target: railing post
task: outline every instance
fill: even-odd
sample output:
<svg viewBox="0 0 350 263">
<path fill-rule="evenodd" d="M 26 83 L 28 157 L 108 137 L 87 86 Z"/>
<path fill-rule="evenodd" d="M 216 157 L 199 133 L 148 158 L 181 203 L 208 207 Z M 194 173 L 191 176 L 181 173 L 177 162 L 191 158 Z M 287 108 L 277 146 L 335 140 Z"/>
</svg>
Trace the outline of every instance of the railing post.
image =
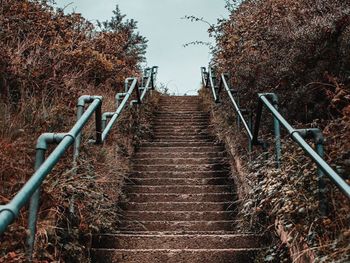
<svg viewBox="0 0 350 263">
<path fill-rule="evenodd" d="M 102 105 L 100 104 L 97 108 L 95 112 L 95 119 L 96 135 L 96 139 L 95 143 L 98 144 L 102 144 L 102 111 Z"/>
<path fill-rule="evenodd" d="M 239 131 L 241 123 L 240 117 L 237 113 L 237 118 L 236 123 L 237 121 L 237 127 Z M 236 98 L 237 102 L 237 106 L 240 107 L 240 101 L 238 93 L 235 94 L 237 94 Z M 252 127 L 249 128 L 252 129 Z"/>
<path fill-rule="evenodd" d="M 317 171 L 318 177 L 318 181 L 319 201 L 319 207 L 321 216 L 326 216 L 328 213 L 328 205 L 326 199 L 326 193 L 327 189 L 326 186 L 325 175 L 321 168 L 318 166 Z M 320 156 L 323 160 L 324 158 L 324 148 L 323 143 L 316 143 L 316 151 Z"/>
<path fill-rule="evenodd" d="M 30 199 L 29 209 L 28 226 L 29 232 L 27 238 L 27 257 L 30 263 L 32 261 L 32 257 L 34 250 L 37 221 L 38 211 L 39 210 L 40 194 L 41 188 L 39 187 L 33 194 Z M 54 143 L 58 144 L 63 139 L 66 134 L 43 133 L 38 139 L 36 147 L 35 172 L 36 172 L 45 161 L 45 154 L 49 144 L 53 144 Z"/>
<path fill-rule="evenodd" d="M 79 133 L 74 143 L 73 156 L 73 166 L 75 170 L 76 164 L 77 166 L 77 161 L 79 154 L 79 150 L 81 142 L 81 133 Z M 77 109 L 77 120 L 79 120 L 83 114 L 84 112 L 85 105 L 78 102 Z"/>
<path fill-rule="evenodd" d="M 96 143 L 100 143 L 102 142 L 101 137 L 102 130 L 101 109 L 102 105 L 101 104 L 102 100 L 102 96 L 95 96 L 83 95 L 78 99 L 77 108 L 77 122 L 83 116 L 86 102 L 87 103 L 91 103 L 96 99 L 100 100 L 100 103 L 96 110 L 95 114 L 96 126 Z M 73 169 L 75 170 L 77 162 L 77 159 L 79 155 L 79 151 L 81 142 L 81 133 L 79 133 L 76 138 L 74 143 L 73 158 Z"/>
<path fill-rule="evenodd" d="M 275 143 L 275 156 L 276 168 L 279 169 L 281 168 L 281 142 L 280 125 L 279 121 L 274 115 L 273 120 L 274 129 Z M 264 93 L 266 94 L 261 94 L 258 96 L 264 96 L 270 99 L 272 102 L 273 107 L 277 110 L 278 110 L 278 98 L 276 94 L 272 93 Z"/>
<path fill-rule="evenodd" d="M 36 231 L 37 219 L 37 215 L 39 207 L 40 198 L 40 194 L 41 188 L 38 188 L 31 197 L 29 207 L 28 229 L 29 230 L 27 238 L 27 256 L 29 261 L 31 263 L 34 250 L 35 240 Z M 37 149 L 36 152 L 35 167 L 35 171 L 39 169 L 39 168 L 45 160 L 45 155 L 46 149 Z"/>
<path fill-rule="evenodd" d="M 315 149 L 318 155 L 323 159 L 324 159 L 324 138 L 322 133 L 320 129 L 316 128 L 313 128 L 309 129 L 298 129 L 294 132 L 298 132 L 303 139 L 312 138 L 314 141 L 315 145 Z M 318 165 L 317 169 L 318 187 L 319 203 L 319 207 L 320 215 L 325 217 L 328 213 L 328 206 L 326 198 L 326 194 L 327 190 L 326 185 L 325 175 L 321 168 Z"/>
<path fill-rule="evenodd" d="M 115 98 L 116 100 L 116 109 L 118 109 L 118 107 L 119 107 L 122 100 L 123 100 L 127 93 L 117 93 Z"/>
<path fill-rule="evenodd" d="M 248 149 L 249 157 L 249 161 L 251 161 L 252 147 L 252 141 L 250 137 L 248 137 Z M 252 129 L 252 114 L 251 110 L 249 110 L 248 117 L 248 127 L 251 131 Z"/>
</svg>

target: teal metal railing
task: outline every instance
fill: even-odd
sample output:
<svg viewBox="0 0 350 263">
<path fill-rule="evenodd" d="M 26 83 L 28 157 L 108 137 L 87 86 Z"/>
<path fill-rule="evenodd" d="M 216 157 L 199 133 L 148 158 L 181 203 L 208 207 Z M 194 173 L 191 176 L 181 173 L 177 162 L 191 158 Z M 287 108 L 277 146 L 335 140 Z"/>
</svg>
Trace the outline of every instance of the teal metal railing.
<svg viewBox="0 0 350 263">
<path fill-rule="evenodd" d="M 79 97 L 77 105 L 77 121 L 68 133 L 44 133 L 37 139 L 36 149 L 35 172 L 8 204 L 0 206 L 0 234 L 4 233 L 9 225 L 17 218 L 22 208 L 30 201 L 28 225 L 29 231 L 27 241 L 28 249 L 27 254 L 30 261 L 32 257 L 34 247 L 38 208 L 39 210 L 40 190 L 41 184 L 70 147 L 74 144 L 73 162 L 75 166 L 78 157 L 82 131 L 92 117 L 95 115 L 96 135 L 94 142 L 97 145 L 103 145 L 116 121 L 126 106 L 133 93 L 136 92 L 136 99 L 129 104 L 141 104 L 146 95 L 147 91 L 154 89 L 155 80 L 157 73 L 158 67 L 146 68 L 139 87 L 138 78 L 128 78 L 125 83 L 125 92 L 116 94 L 117 104 L 117 108 L 115 112 L 109 112 L 110 121 L 108 122 L 107 115 L 102 113 L 102 104 L 103 98 L 100 96 L 90 96 L 86 95 Z M 49 156 L 45 160 L 45 154 L 50 144 L 58 144 Z M 89 106 L 85 109 L 87 103 Z"/>
<path fill-rule="evenodd" d="M 239 95 L 238 91 L 231 88 L 227 81 L 228 75 L 224 73 L 220 75 L 220 80 L 217 79 L 215 71 L 209 67 L 208 71 L 203 67 L 201 68 L 203 85 L 207 88 L 210 88 L 215 103 L 220 103 L 219 95 L 223 87 L 226 91 L 228 96 L 238 117 L 237 126 L 241 121 L 248 137 L 249 143 L 248 143 L 250 152 L 253 145 L 260 145 L 266 150 L 266 143 L 259 139 L 259 132 L 264 107 L 273 115 L 275 150 L 275 157 L 276 167 L 280 169 L 281 163 L 281 143 L 280 126 L 284 127 L 292 139 L 304 150 L 305 154 L 311 158 L 318 167 L 318 181 L 320 212 L 321 215 L 326 215 L 328 209 L 326 197 L 326 188 L 325 175 L 350 199 L 350 187 L 344 179 L 336 173 L 332 167 L 324 160 L 324 149 L 323 144 L 324 140 L 321 130 L 316 128 L 308 129 L 296 129 L 292 127 L 282 115 L 278 112 L 278 98 L 276 94 L 272 93 L 262 93 L 258 94 L 258 103 L 255 114 L 255 125 L 252 129 L 252 112 L 241 108 L 239 104 Z M 308 138 L 314 139 L 315 145 L 315 150 L 304 140 Z M 249 116 L 248 122 L 245 118 L 244 114 L 248 112 Z"/>
</svg>

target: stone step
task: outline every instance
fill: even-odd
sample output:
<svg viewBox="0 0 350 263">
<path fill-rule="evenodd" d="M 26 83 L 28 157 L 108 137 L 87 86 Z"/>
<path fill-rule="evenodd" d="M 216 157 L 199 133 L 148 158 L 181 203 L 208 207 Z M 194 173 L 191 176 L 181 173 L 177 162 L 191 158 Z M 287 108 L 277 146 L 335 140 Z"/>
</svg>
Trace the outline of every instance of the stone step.
<svg viewBox="0 0 350 263">
<path fill-rule="evenodd" d="M 234 216 L 234 211 L 132 211 L 128 210 L 121 216 L 121 220 L 131 220 L 154 221 L 210 221 L 231 220 Z"/>
<path fill-rule="evenodd" d="M 155 202 L 120 202 L 119 205 L 123 210 L 144 211 L 232 211 L 235 207 L 234 201 L 218 202 L 161 202 L 157 201 Z"/>
<path fill-rule="evenodd" d="M 165 165 L 167 164 L 161 165 L 144 165 L 134 164 L 132 169 L 134 170 L 132 171 L 141 171 L 145 172 L 154 171 L 185 171 L 189 172 L 194 171 L 203 171 L 218 170 L 222 170 L 227 168 L 228 166 L 224 163 L 215 163 L 211 164 L 171 164 Z"/>
<path fill-rule="evenodd" d="M 203 171 L 141 171 L 137 171 L 131 172 L 128 177 L 129 178 L 152 178 L 156 177 L 169 178 L 197 178 L 218 177 L 227 177 L 229 176 L 229 172 L 228 170 L 218 169 L 219 170 Z"/>
<path fill-rule="evenodd" d="M 126 178 L 125 181 L 126 185 L 141 185 L 145 186 L 148 185 L 152 186 L 152 185 L 156 186 L 162 185 L 160 186 L 171 185 L 209 185 L 207 186 L 214 185 L 228 185 L 232 186 L 233 184 L 233 179 L 231 179 L 226 177 L 222 177 L 192 178 L 194 177 L 188 178 L 167 178 L 159 177 L 157 178 Z"/>
<path fill-rule="evenodd" d="M 227 193 L 232 192 L 232 190 L 231 186 L 225 185 L 159 185 L 154 186 L 140 185 L 125 185 L 124 189 L 126 193 L 150 193 L 148 194 L 155 193 L 176 193 L 185 194 L 206 193 Z"/>
<path fill-rule="evenodd" d="M 226 263 L 242 263 L 253 262 L 260 249 L 249 249 L 128 249 L 124 250 L 118 249 L 92 249 L 92 258 L 93 262 L 110 263 L 114 262 L 125 263 L 168 263 L 178 263 L 182 262 L 199 263 L 207 262 Z"/>
<path fill-rule="evenodd" d="M 220 157 L 216 158 L 135 158 L 133 159 L 133 163 L 139 165 L 151 165 L 155 164 L 160 165 L 166 165 L 171 164 L 175 165 L 190 164 L 204 164 L 202 165 L 209 164 L 221 164 L 228 163 L 228 160 L 224 158 Z"/>
<path fill-rule="evenodd" d="M 96 248 L 131 249 L 184 249 L 182 248 L 191 249 L 214 249 L 245 248 L 256 248 L 261 246 L 261 244 L 266 243 L 262 235 L 241 234 L 221 234 L 204 234 L 200 235 L 192 234 L 178 234 L 180 235 L 165 234 L 167 235 L 155 234 L 144 235 L 140 234 L 104 234 L 106 235 L 94 236 L 92 247 Z"/>
<path fill-rule="evenodd" d="M 235 200 L 235 195 L 230 192 L 228 193 L 198 193 L 192 194 L 170 193 L 131 193 L 127 194 L 128 201 L 131 202 L 188 202 L 226 202 Z"/>
<path fill-rule="evenodd" d="M 234 221 L 128 221 L 124 220 L 126 221 L 121 221 L 120 226 L 117 228 L 122 231 L 132 230 L 135 231 L 229 231 L 234 230 L 236 222 Z"/>
</svg>

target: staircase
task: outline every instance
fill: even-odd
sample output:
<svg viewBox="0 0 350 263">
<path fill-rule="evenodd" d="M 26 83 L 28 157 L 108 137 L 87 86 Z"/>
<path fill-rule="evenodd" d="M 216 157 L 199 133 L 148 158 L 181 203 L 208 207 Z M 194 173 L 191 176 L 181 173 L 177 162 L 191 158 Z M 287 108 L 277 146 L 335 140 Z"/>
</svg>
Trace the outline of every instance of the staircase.
<svg viewBox="0 0 350 263">
<path fill-rule="evenodd" d="M 125 191 L 127 199 L 119 204 L 122 210 L 122 219 L 117 233 L 102 235 L 96 237 L 93 243 L 92 262 L 175 262 L 253 262 L 255 256 L 264 244 L 264 240 L 261 236 L 250 234 L 235 234 L 235 197 L 233 181 L 229 178 L 230 171 L 223 145 L 216 142 L 208 131 L 209 117 L 207 113 L 200 110 L 199 98 L 194 96 L 163 96 L 160 103 L 160 109 L 154 121 L 154 140 L 143 143 L 133 159 L 133 171 L 127 180 Z"/>
</svg>

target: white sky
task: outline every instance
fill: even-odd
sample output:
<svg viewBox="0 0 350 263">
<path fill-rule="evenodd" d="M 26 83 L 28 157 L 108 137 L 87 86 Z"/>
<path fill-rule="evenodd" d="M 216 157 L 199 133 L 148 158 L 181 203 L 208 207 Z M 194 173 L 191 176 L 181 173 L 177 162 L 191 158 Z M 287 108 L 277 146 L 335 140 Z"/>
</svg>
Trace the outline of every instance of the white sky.
<svg viewBox="0 0 350 263">
<path fill-rule="evenodd" d="M 225 0 L 97 0 L 56 0 L 57 6 L 62 7 L 70 4 L 66 9 L 69 13 L 73 10 L 79 13 L 92 22 L 98 20 L 103 21 L 111 18 L 112 12 L 118 3 L 122 13 L 127 15 L 127 18 L 132 18 L 138 21 L 138 28 L 141 34 L 149 40 L 146 57 L 148 66 L 159 65 L 158 81 L 166 85 L 172 93 L 179 94 L 195 94 L 200 85 L 200 66 L 207 66 L 210 56 L 208 47 L 199 45 L 184 48 L 183 44 L 193 41 L 214 41 L 209 39 L 207 31 L 208 26 L 204 23 L 192 22 L 180 18 L 186 15 L 194 15 L 198 17 L 202 17 L 211 23 L 216 23 L 217 18 L 228 17 L 228 11 L 224 8 L 225 4 Z"/>
</svg>

